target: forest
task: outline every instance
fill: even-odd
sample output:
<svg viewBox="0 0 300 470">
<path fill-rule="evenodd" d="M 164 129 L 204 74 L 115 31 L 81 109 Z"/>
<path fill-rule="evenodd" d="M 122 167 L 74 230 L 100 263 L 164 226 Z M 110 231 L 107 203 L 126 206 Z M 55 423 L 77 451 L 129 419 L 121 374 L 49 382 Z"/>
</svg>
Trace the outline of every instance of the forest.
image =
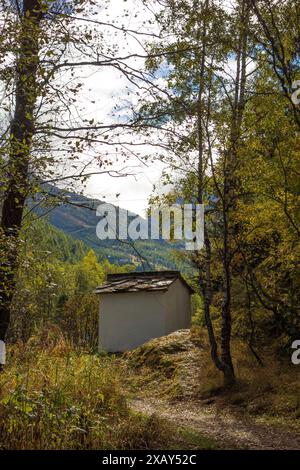
<svg viewBox="0 0 300 470">
<path fill-rule="evenodd" d="M 0 446 L 0 450 L 58 450 L 247 449 L 300 449 L 300 177 L 300 3 L 294 0 L 0 0 Z M 158 338 L 129 352 L 112 354 L 98 351 L 99 296 L 94 292 L 111 274 L 170 270 L 179 270 L 193 290 L 191 329 Z M 153 168 L 160 172 L 159 183 L 153 184 L 144 215 L 147 219 L 150 208 L 177 205 L 204 206 L 203 247 L 189 252 L 177 239 L 171 218 L 171 240 L 130 240 L 98 240 L 96 234 L 96 207 L 105 201 L 105 191 L 115 195 L 113 204 L 117 207 L 122 181 L 135 182 L 141 173 L 150 175 Z M 99 189 L 95 200 L 90 195 L 91 180 Z"/>
</svg>

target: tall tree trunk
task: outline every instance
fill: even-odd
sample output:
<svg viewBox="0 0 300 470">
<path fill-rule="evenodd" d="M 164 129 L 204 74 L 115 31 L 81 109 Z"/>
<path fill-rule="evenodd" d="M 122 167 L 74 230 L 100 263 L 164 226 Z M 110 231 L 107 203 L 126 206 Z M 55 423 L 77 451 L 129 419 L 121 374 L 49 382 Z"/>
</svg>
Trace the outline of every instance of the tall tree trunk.
<svg viewBox="0 0 300 470">
<path fill-rule="evenodd" d="M 42 0 L 24 0 L 20 21 L 19 51 L 17 52 L 16 69 L 15 109 L 10 129 L 10 145 L 8 153 L 8 161 L 6 177 L 6 186 L 3 200 L 1 224 L 1 238 L 2 250 L 5 254 L 5 260 L 1 260 L 0 273 L 0 339 L 4 344 L 10 318 L 10 307 L 12 299 L 18 265 L 18 253 L 19 237 L 25 201 L 30 189 L 29 167 L 32 142 L 34 131 L 34 111 L 37 98 L 37 75 L 38 63 L 40 23 L 42 16 Z"/>
<path fill-rule="evenodd" d="M 206 22 L 207 12 L 209 8 L 209 0 L 206 0 L 204 7 L 205 9 L 202 22 L 202 35 L 198 34 L 197 40 L 202 44 L 201 52 L 198 59 L 200 65 L 198 78 L 199 88 L 197 103 L 197 128 L 198 162 L 198 192 L 197 199 L 199 204 L 204 204 L 205 182 L 204 184 L 205 168 L 205 164 L 204 153 L 205 149 L 203 125 L 204 113 L 210 113 L 210 103 L 206 103 L 206 111 L 204 102 L 205 74 L 206 48 L 206 41 L 207 29 Z M 211 350 L 211 356 L 214 363 L 219 370 L 224 371 L 224 368 L 218 354 L 218 346 L 211 318 L 210 310 L 212 299 L 211 263 L 211 245 L 207 223 L 205 216 L 204 225 L 204 277 L 201 269 L 199 272 L 199 281 L 204 303 L 204 314 Z"/>
<path fill-rule="evenodd" d="M 223 275 L 224 279 L 221 334 L 221 359 L 224 369 L 225 384 L 230 385 L 235 382 L 235 375 L 232 361 L 230 344 L 231 342 L 231 292 L 232 288 L 231 269 L 231 264 L 234 248 L 234 239 L 236 228 L 234 221 L 234 211 L 236 196 L 237 183 L 236 172 L 238 161 L 238 147 L 245 102 L 246 66 L 247 33 L 249 13 L 245 0 L 241 0 L 239 5 L 240 9 L 240 28 L 237 58 L 235 85 L 235 94 L 232 119 L 231 122 L 231 130 L 228 149 L 225 153 L 224 170 L 224 188 L 222 205 L 223 217 Z"/>
</svg>

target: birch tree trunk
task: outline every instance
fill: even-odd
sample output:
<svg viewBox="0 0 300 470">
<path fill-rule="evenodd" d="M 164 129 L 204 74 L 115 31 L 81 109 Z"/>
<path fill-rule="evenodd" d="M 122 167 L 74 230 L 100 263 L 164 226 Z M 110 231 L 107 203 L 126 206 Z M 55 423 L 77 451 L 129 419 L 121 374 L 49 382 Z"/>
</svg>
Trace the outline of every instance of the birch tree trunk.
<svg viewBox="0 0 300 470">
<path fill-rule="evenodd" d="M 230 344 L 231 336 L 231 292 L 232 288 L 231 269 L 231 265 L 234 247 L 234 236 L 236 228 L 234 221 L 234 209 L 236 198 L 237 183 L 236 172 L 238 161 L 238 148 L 245 102 L 246 66 L 247 38 L 247 30 L 249 14 L 245 0 L 239 1 L 239 16 L 240 28 L 236 64 L 235 93 L 233 110 L 231 124 L 231 130 L 228 148 L 225 152 L 224 171 L 224 187 L 222 204 L 223 218 L 223 276 L 224 280 L 223 291 L 222 319 L 221 336 L 221 358 L 226 385 L 230 385 L 235 382 L 235 375 L 232 361 Z"/>
</svg>

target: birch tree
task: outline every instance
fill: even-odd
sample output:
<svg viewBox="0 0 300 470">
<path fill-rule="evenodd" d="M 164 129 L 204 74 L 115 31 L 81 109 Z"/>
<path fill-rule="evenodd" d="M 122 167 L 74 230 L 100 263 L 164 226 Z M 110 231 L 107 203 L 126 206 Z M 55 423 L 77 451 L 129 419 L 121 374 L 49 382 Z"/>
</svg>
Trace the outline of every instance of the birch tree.
<svg viewBox="0 0 300 470">
<path fill-rule="evenodd" d="M 168 65 L 162 63 L 162 59 L 149 59 L 148 63 L 150 68 L 158 70 L 163 66 L 169 69 L 166 75 L 167 91 L 160 99 L 142 107 L 141 111 L 155 119 L 158 115 L 158 122 L 164 112 L 169 125 L 166 133 L 169 153 L 164 157 L 177 177 L 172 180 L 177 188 L 179 197 L 185 194 L 190 202 L 197 202 L 206 206 L 206 212 L 204 226 L 204 249 L 200 252 L 195 253 L 194 261 L 199 270 L 198 281 L 204 304 L 204 314 L 210 342 L 212 359 L 218 369 L 223 372 L 226 385 L 234 383 L 235 377 L 230 348 L 231 332 L 231 262 L 234 249 L 233 234 L 235 229 L 234 214 L 234 205 L 237 183 L 236 168 L 238 164 L 238 150 L 245 103 L 245 93 L 247 61 L 247 33 L 249 13 L 245 2 L 237 2 L 235 11 L 230 15 L 220 2 L 206 0 L 181 2 L 171 1 L 163 2 L 163 9 L 157 19 L 166 35 L 166 39 L 159 45 L 155 44 L 150 51 L 156 54 L 160 51 L 173 52 L 173 56 L 164 56 Z M 214 255 L 219 251 L 223 268 L 223 304 L 221 308 L 221 333 L 219 342 L 215 332 L 210 309 L 213 297 L 212 278 L 212 252 L 211 239 L 217 219 L 220 226 L 223 242 Z M 228 71 L 228 61 L 233 62 L 236 71 L 233 77 Z M 214 202 L 217 197 L 217 212 L 212 217 Z"/>
</svg>

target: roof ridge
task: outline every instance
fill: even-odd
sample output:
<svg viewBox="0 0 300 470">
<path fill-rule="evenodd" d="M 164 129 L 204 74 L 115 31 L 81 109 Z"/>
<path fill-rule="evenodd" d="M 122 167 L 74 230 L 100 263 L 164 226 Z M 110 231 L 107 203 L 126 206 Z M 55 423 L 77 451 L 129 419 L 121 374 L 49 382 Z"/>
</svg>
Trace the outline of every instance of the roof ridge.
<svg viewBox="0 0 300 470">
<path fill-rule="evenodd" d="M 182 282 L 191 293 L 194 293 L 194 289 L 188 284 L 179 271 L 163 270 L 165 271 L 151 271 L 143 272 L 121 273 L 108 274 L 107 281 L 96 289 L 96 293 L 127 292 L 134 292 L 142 290 L 148 291 L 151 290 L 167 290 L 178 278 Z"/>
<path fill-rule="evenodd" d="M 162 276 L 178 276 L 180 275 L 180 271 L 176 270 L 164 270 L 160 271 L 137 271 L 125 273 L 110 273 L 107 275 L 107 279 L 110 279 L 120 277 L 133 277 Z"/>
</svg>

